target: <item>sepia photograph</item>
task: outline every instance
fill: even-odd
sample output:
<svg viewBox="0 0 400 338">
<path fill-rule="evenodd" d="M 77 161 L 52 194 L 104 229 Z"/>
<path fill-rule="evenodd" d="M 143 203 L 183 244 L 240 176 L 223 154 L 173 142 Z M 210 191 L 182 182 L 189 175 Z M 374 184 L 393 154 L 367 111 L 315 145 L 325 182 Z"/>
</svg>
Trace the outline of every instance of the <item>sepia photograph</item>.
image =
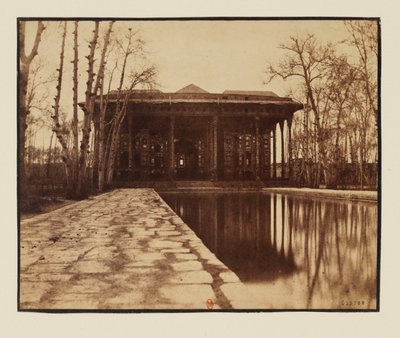
<svg viewBox="0 0 400 338">
<path fill-rule="evenodd" d="M 218 312 L 287 311 L 380 312 L 380 264 L 381 124 L 380 105 L 381 39 L 379 18 L 266 18 L 236 17 L 212 18 L 19 18 L 16 22 L 18 160 L 18 311 L 31 312 Z"/>
</svg>

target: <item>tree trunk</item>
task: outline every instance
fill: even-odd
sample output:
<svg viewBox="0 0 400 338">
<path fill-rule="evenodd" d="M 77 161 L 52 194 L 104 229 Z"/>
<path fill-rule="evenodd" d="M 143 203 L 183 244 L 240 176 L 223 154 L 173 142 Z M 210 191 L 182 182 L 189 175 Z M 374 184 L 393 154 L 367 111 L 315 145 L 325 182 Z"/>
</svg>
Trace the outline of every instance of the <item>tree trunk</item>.
<svg viewBox="0 0 400 338">
<path fill-rule="evenodd" d="M 106 132 L 105 127 L 105 113 L 107 108 L 108 98 L 108 93 L 110 92 L 110 88 L 113 75 L 113 71 L 111 74 L 108 91 L 105 101 L 103 95 L 104 85 L 101 86 L 100 91 L 100 99 L 99 112 L 99 116 L 97 124 L 98 128 L 97 135 L 98 133 L 98 145 L 97 149 L 98 155 L 97 154 L 98 159 L 97 170 L 97 187 L 99 191 L 103 191 L 104 187 L 105 167 L 106 156 L 105 137 Z"/>
<path fill-rule="evenodd" d="M 111 186 L 113 178 L 116 158 L 117 150 L 118 152 L 119 138 L 119 134 L 121 124 L 124 119 L 125 116 L 121 110 L 117 115 L 117 119 L 115 121 L 115 125 L 112 131 L 110 142 L 109 152 L 108 154 L 106 170 L 106 175 L 105 179 L 106 181 L 106 186 L 107 188 Z"/>
<path fill-rule="evenodd" d="M 73 185 L 72 189 L 75 193 L 77 188 L 78 174 L 79 167 L 78 164 L 78 60 L 78 21 L 75 21 L 74 26 L 75 28 L 73 33 L 74 37 L 74 48 L 73 71 L 73 116 L 72 129 L 73 135 L 72 168 L 72 185 Z"/>
<path fill-rule="evenodd" d="M 19 110 L 19 150 L 20 148 L 19 157 L 19 169 L 21 194 L 24 195 L 26 186 L 26 176 L 25 159 L 26 147 L 25 142 L 27 125 L 26 120 L 28 113 L 26 109 L 26 100 L 28 79 L 29 69 L 29 65 L 25 64 L 21 64 L 20 67 L 19 90 L 20 109 Z"/>
<path fill-rule="evenodd" d="M 94 80 L 94 58 L 95 50 L 97 43 L 99 32 L 99 22 L 95 22 L 95 28 L 93 32 L 93 37 L 89 45 L 90 49 L 89 55 L 87 56 L 88 62 L 88 79 L 86 83 L 87 85 L 85 95 L 86 93 L 86 100 L 84 108 L 83 106 L 84 116 L 84 123 L 82 133 L 82 138 L 80 148 L 79 165 L 77 191 L 77 196 L 80 198 L 87 198 L 88 194 L 87 189 L 87 171 L 86 173 L 87 165 L 86 160 L 90 137 L 90 128 L 92 116 L 92 91 Z"/>
<path fill-rule="evenodd" d="M 54 133 L 53 131 L 50 139 L 50 142 L 48 154 L 48 159 L 46 173 L 46 177 L 49 178 L 50 174 L 50 168 L 52 153 L 52 146 Z"/>
<path fill-rule="evenodd" d="M 112 124 L 109 129 L 104 149 L 104 154 L 102 151 L 102 161 L 100 166 L 99 167 L 99 190 L 102 191 L 106 188 L 106 175 L 108 167 L 108 163 L 110 155 L 110 150 L 112 137 L 114 126 L 114 124 Z M 103 145 L 104 147 L 104 142 Z"/>
<path fill-rule="evenodd" d="M 150 67 L 139 73 L 134 73 L 129 87 L 123 93 L 123 88 L 125 76 L 128 57 L 135 53 L 135 49 L 133 39 L 135 34 L 130 31 L 128 38 L 127 46 L 122 48 L 124 55 L 116 98 L 114 115 L 108 123 L 109 125 L 106 138 L 105 113 L 108 99 L 104 101 L 102 97 L 102 89 L 100 96 L 100 109 L 98 125 L 99 127 L 99 133 L 98 137 L 99 141 L 98 187 L 100 191 L 111 186 L 114 174 L 115 163 L 119 145 L 119 140 L 121 127 L 126 115 L 126 111 L 130 93 L 135 86 L 140 83 L 150 83 L 155 73 L 154 67 Z M 111 79 L 113 74 L 114 69 L 111 74 Z M 107 97 L 110 91 L 108 89 Z"/>
<path fill-rule="evenodd" d="M 21 197 L 26 197 L 27 193 L 25 159 L 26 148 L 25 141 L 26 143 L 27 116 L 29 113 L 27 105 L 27 96 L 30 67 L 33 60 L 38 53 L 38 49 L 42 34 L 45 28 L 42 21 L 38 21 L 38 25 L 34 42 L 31 52 L 27 56 L 25 49 L 25 22 L 20 20 L 18 30 L 19 64 L 19 116 L 18 120 L 19 124 L 18 128 L 19 136 L 19 184 Z"/>
<path fill-rule="evenodd" d="M 108 152 L 106 171 L 106 187 L 110 187 L 112 183 L 114 172 L 117 151 L 118 151 L 120 132 L 121 126 L 126 116 L 127 105 L 129 100 L 129 92 L 133 89 L 134 83 L 132 83 L 129 89 L 125 94 L 121 109 L 117 101 L 116 108 L 117 112 L 116 113 L 116 117 L 114 121 L 115 124 L 111 134 L 109 153 Z"/>
<path fill-rule="evenodd" d="M 360 147 L 360 189 L 363 190 L 364 190 L 363 180 L 364 170 L 363 162 L 362 147 Z"/>
<path fill-rule="evenodd" d="M 85 199 L 88 195 L 87 186 L 87 156 L 90 138 L 91 128 L 95 105 L 95 99 L 104 79 L 105 59 L 107 50 L 109 43 L 112 30 L 113 22 L 110 23 L 104 39 L 104 43 L 99 64 L 99 68 L 96 79 L 94 83 L 94 55 L 99 33 L 99 22 L 95 22 L 95 28 L 93 32 L 93 37 L 90 43 L 90 52 L 87 57 L 88 61 L 88 78 L 86 92 L 86 100 L 83 108 L 84 114 L 84 123 L 82 133 L 82 139 L 80 149 L 78 183 L 78 196 Z"/>
<path fill-rule="evenodd" d="M 59 118 L 59 104 L 61 96 L 62 82 L 64 62 L 65 41 L 66 37 L 67 29 L 67 23 L 65 20 L 64 25 L 61 47 L 60 56 L 60 62 L 58 70 L 58 76 L 56 90 L 57 88 L 56 96 L 54 99 L 55 103 L 53 107 L 54 109 L 54 114 L 52 117 L 54 124 L 53 130 L 56 134 L 58 140 L 61 145 L 62 149 L 62 158 L 65 168 L 66 179 L 67 187 L 67 197 L 71 198 L 74 197 L 74 193 L 72 185 L 72 165 L 68 150 L 68 144 L 62 129 Z"/>
</svg>

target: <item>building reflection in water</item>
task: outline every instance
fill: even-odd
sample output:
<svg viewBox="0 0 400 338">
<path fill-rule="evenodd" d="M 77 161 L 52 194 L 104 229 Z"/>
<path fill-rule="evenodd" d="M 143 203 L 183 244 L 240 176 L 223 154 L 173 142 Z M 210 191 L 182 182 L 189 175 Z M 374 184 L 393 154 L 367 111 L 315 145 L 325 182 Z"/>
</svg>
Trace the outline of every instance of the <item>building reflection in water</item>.
<svg viewBox="0 0 400 338">
<path fill-rule="evenodd" d="M 162 197 L 174 210 L 196 233 L 213 253 L 256 293 L 262 308 L 321 308 L 342 309 L 349 308 L 372 309 L 376 307 L 377 211 L 376 204 L 370 203 L 309 199 L 280 194 L 254 193 L 226 193 L 220 194 L 196 193 L 162 193 Z"/>
</svg>

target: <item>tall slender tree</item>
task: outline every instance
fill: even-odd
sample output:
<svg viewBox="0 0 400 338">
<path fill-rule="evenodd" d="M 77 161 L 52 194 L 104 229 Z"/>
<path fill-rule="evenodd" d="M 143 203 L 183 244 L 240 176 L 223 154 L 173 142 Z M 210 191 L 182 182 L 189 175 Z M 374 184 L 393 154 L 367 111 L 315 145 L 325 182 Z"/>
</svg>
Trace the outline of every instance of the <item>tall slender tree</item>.
<svg viewBox="0 0 400 338">
<path fill-rule="evenodd" d="M 350 34 L 350 38 L 346 42 L 357 49 L 358 55 L 358 64 L 359 72 L 361 75 L 361 79 L 363 83 L 368 106 L 375 118 L 376 127 L 378 124 L 378 110 L 377 87 L 377 75 L 378 70 L 377 66 L 378 56 L 378 23 L 375 21 L 365 21 L 367 20 L 360 21 L 350 20 L 344 22 Z"/>
<path fill-rule="evenodd" d="M 329 43 L 325 44 L 319 43 L 314 35 L 308 35 L 304 38 L 290 37 L 290 43 L 279 46 L 280 48 L 288 52 L 277 67 L 269 66 L 268 71 L 269 78 L 267 80 L 269 83 L 273 78 L 278 77 L 285 80 L 289 78 L 296 77 L 300 78 L 308 102 L 313 113 L 313 120 L 315 128 L 315 134 L 318 147 L 317 174 L 316 186 L 319 186 L 320 172 L 320 167 L 326 176 L 328 168 L 328 161 L 326 141 L 327 138 L 325 126 L 326 120 L 326 114 L 329 109 L 329 101 L 324 93 L 325 82 L 326 78 L 328 61 L 333 52 L 333 45 Z"/>
<path fill-rule="evenodd" d="M 85 95 L 86 97 L 84 105 L 82 108 L 84 115 L 82 134 L 82 138 L 80 147 L 78 179 L 77 196 L 80 198 L 85 198 L 88 196 L 87 185 L 88 181 L 87 176 L 87 156 L 89 145 L 91 129 L 95 106 L 96 97 L 103 83 L 107 51 L 110 41 L 110 37 L 114 21 L 110 22 L 104 38 L 104 42 L 98 67 L 97 76 L 94 72 L 95 52 L 99 34 L 99 21 L 95 22 L 95 27 L 92 39 L 89 45 L 90 49 L 89 55 L 87 56 L 88 62 L 88 79 L 86 83 L 87 85 Z"/>
<path fill-rule="evenodd" d="M 74 38 L 74 44 L 73 48 L 74 52 L 73 65 L 73 116 L 72 127 L 73 139 L 72 162 L 72 181 L 74 186 L 72 187 L 75 192 L 78 179 L 79 163 L 78 165 L 79 153 L 78 147 L 79 147 L 78 122 L 78 64 L 79 60 L 78 49 L 78 21 L 74 21 L 74 30 L 73 34 Z"/>
<path fill-rule="evenodd" d="M 46 29 L 42 21 L 38 21 L 36 33 L 32 49 L 28 54 L 25 47 L 26 21 L 19 21 L 18 33 L 19 61 L 19 141 L 19 169 L 21 194 L 25 196 L 26 182 L 25 157 L 25 140 L 27 125 L 27 117 L 30 112 L 27 103 L 27 99 L 28 85 L 30 73 L 30 69 L 32 62 L 37 55 L 43 31 Z"/>
<path fill-rule="evenodd" d="M 62 148 L 62 159 L 65 166 L 66 177 L 67 191 L 67 197 L 73 197 L 74 195 L 73 186 L 74 188 L 72 173 L 73 171 L 71 158 L 69 153 L 68 142 L 66 135 L 64 131 L 64 126 L 60 119 L 60 102 L 62 91 L 62 85 L 64 66 L 65 44 L 66 37 L 67 33 L 67 22 L 65 21 L 63 25 L 63 29 L 61 45 L 60 54 L 59 68 L 57 70 L 58 74 L 56 90 L 56 95 L 54 99 L 54 114 L 51 116 L 53 120 L 53 130 Z"/>
</svg>

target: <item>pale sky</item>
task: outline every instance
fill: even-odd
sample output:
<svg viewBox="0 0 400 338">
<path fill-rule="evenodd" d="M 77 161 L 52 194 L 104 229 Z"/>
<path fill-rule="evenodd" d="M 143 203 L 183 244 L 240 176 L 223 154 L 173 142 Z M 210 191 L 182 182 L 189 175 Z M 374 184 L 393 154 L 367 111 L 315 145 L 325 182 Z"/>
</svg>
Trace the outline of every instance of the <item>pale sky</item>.
<svg viewBox="0 0 400 338">
<path fill-rule="evenodd" d="M 349 36 L 343 21 L 329 21 L 325 20 L 305 21 L 292 20 L 236 21 L 117 21 L 114 27 L 114 34 L 126 32 L 129 27 L 139 31 L 146 44 L 148 62 L 157 66 L 159 89 L 165 92 L 174 92 L 187 85 L 192 83 L 212 93 L 222 92 L 226 89 L 235 90 L 270 90 L 281 96 L 286 96 L 291 88 L 297 83 L 293 80 L 284 81 L 277 79 L 267 85 L 263 83 L 266 79 L 265 71 L 269 63 L 277 64 L 285 52 L 278 48 L 280 44 L 288 43 L 290 36 L 302 36 L 311 32 L 321 41 L 341 42 Z M 39 54 L 45 61 L 46 74 L 54 73 L 58 67 L 61 36 L 61 29 L 58 22 L 46 23 L 47 27 L 39 49 Z M 72 40 L 73 22 L 69 22 L 66 49 L 64 78 L 61 105 L 66 112 L 72 112 Z M 80 23 L 79 29 L 80 39 L 79 47 L 80 69 L 79 101 L 84 101 L 87 63 L 84 57 L 88 52 L 88 43 L 94 23 L 89 21 Z M 36 30 L 36 22 L 29 22 L 27 26 L 27 47 L 28 51 Z M 43 130 L 37 138 L 37 145 L 47 142 L 47 134 Z M 107 28 L 107 23 L 103 22 L 99 25 L 103 30 Z M 53 98 L 55 94 L 54 84 L 50 89 Z"/>
<path fill-rule="evenodd" d="M 211 92 L 221 92 L 226 89 L 249 90 L 269 90 L 274 91 L 279 95 L 286 95 L 288 87 L 279 81 L 269 85 L 264 85 L 266 67 L 269 62 L 276 63 L 282 55 L 282 51 L 276 47 L 288 40 L 289 36 L 309 32 L 313 33 L 323 40 L 343 40 L 346 36 L 346 31 L 343 22 L 266 21 L 180 21 L 174 22 L 142 22 L 138 24 L 152 51 L 150 58 L 159 66 L 159 76 L 162 89 L 168 91 L 175 91 L 188 84 L 193 83 Z"/>
</svg>

